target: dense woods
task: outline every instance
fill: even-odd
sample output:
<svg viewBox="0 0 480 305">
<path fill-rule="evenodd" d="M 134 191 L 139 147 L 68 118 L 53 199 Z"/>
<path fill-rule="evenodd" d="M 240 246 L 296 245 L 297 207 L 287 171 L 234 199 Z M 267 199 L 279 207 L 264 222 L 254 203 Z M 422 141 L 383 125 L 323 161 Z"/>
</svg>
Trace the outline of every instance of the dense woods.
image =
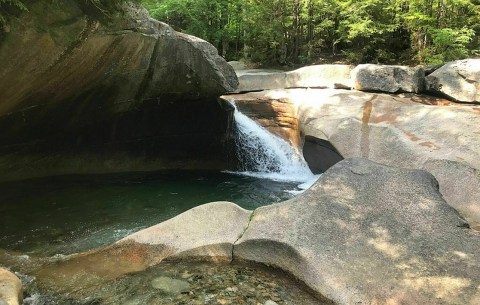
<svg viewBox="0 0 480 305">
<path fill-rule="evenodd" d="M 480 0 L 279 0 L 144 0 L 143 3 L 154 17 L 171 25 L 177 30 L 198 36 L 207 40 L 216 46 L 224 57 L 230 60 L 243 58 L 253 62 L 269 64 L 296 64 L 320 62 L 324 59 L 339 57 L 353 63 L 367 62 L 416 64 L 421 63 L 437 63 L 479 54 L 480 16 Z"/>
<path fill-rule="evenodd" d="M 134 0 L 143 3 L 153 17 L 169 24 L 177 30 L 203 38 L 215 45 L 223 56 L 229 60 L 244 59 L 251 62 L 272 65 L 319 63 L 333 61 L 338 58 L 353 63 L 374 62 L 378 63 L 433 64 L 480 54 L 480 0 L 271 0 Z M 0 24 L 6 24 L 9 15 L 14 15 L 28 10 L 28 3 L 32 0 L 0 0 Z M 108 10 L 127 0 L 77 0 L 85 5 L 89 5 L 101 12 L 108 13 Z M 61 4 L 64 0 L 44 0 Z"/>
</svg>

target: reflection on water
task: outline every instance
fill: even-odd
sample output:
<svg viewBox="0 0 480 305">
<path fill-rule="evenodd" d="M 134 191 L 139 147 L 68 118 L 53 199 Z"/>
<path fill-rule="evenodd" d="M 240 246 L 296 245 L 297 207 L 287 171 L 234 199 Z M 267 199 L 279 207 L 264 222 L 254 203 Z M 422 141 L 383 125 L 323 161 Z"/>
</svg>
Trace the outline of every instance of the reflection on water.
<svg viewBox="0 0 480 305">
<path fill-rule="evenodd" d="M 137 173 L 106 175 L 55 177 L 0 184 L 0 248 L 42 255 L 64 254 L 83 251 L 115 241 L 133 232 L 158 223 L 175 216 L 195 206 L 214 201 L 232 201 L 247 209 L 285 200 L 292 196 L 291 191 L 296 189 L 296 183 L 281 182 L 217 172 L 178 172 Z"/>
</svg>

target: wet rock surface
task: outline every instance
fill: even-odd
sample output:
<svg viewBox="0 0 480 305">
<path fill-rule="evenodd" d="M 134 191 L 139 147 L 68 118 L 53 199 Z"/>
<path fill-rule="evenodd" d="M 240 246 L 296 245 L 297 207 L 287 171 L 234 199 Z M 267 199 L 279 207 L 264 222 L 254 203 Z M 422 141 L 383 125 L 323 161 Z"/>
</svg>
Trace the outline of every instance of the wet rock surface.
<svg viewBox="0 0 480 305">
<path fill-rule="evenodd" d="M 251 96 L 247 94 L 243 94 L 238 96 L 232 95 L 222 96 L 221 99 L 235 104 L 240 111 L 252 119 L 272 133 L 290 142 L 294 147 L 299 148 L 301 147 L 301 139 L 299 131 L 299 124 L 296 112 L 296 108 L 290 99 L 282 97 L 277 99 L 273 98 L 258 96 Z"/>
<path fill-rule="evenodd" d="M 188 282 L 180 280 L 165 276 L 159 276 L 161 277 L 154 278 L 151 282 L 151 286 L 156 289 L 160 290 L 161 292 L 166 294 L 169 295 L 177 295 L 181 293 L 187 292 L 190 288 L 190 284 Z"/>
</svg>

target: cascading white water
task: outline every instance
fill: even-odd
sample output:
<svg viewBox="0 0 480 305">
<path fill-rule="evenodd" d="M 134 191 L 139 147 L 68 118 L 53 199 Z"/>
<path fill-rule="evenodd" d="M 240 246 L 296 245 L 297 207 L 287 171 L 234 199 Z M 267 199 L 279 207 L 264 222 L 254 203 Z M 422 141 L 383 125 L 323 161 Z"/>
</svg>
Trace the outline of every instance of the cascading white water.
<svg viewBox="0 0 480 305">
<path fill-rule="evenodd" d="M 235 139 L 237 151 L 237 155 L 240 162 L 241 171 L 240 174 L 276 180 L 297 182 L 306 184 L 305 189 L 319 177 L 313 174 L 308 167 L 300 152 L 296 150 L 285 140 L 273 134 L 239 111 L 236 106 L 232 103 L 235 108 L 234 116 L 236 127 L 236 134 Z"/>
</svg>

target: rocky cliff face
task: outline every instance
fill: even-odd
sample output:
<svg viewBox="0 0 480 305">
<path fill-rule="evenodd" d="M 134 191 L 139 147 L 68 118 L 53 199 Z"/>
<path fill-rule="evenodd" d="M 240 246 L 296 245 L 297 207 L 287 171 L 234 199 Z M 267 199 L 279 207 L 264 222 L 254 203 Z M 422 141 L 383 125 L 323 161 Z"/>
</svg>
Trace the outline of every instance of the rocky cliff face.
<svg viewBox="0 0 480 305">
<path fill-rule="evenodd" d="M 103 13 L 87 5 L 85 1 L 67 0 L 60 4 L 48 1 L 32 1 L 28 3 L 29 12 L 10 20 L 0 41 L 0 170 L 4 179 L 8 176 L 17 178 L 53 174 L 139 170 L 186 167 L 224 167 L 225 159 L 223 150 L 230 121 L 230 111 L 217 102 L 216 96 L 235 89 L 238 83 L 234 71 L 218 54 L 215 48 L 203 40 L 173 31 L 169 26 L 151 19 L 144 9 L 131 4 L 125 5 L 109 13 Z"/>
</svg>

